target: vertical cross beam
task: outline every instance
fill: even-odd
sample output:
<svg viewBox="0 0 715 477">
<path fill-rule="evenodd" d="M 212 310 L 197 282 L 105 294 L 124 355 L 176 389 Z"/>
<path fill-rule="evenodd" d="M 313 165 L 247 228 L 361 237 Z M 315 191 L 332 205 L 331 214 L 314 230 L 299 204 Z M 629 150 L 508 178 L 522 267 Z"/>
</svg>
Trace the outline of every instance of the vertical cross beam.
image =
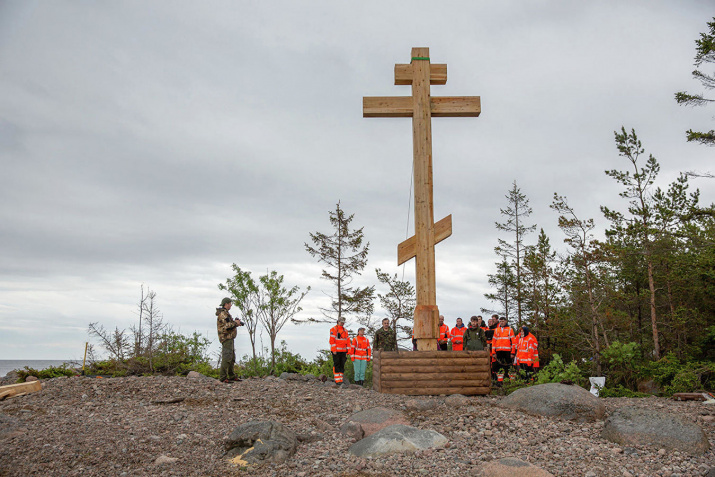
<svg viewBox="0 0 715 477">
<path fill-rule="evenodd" d="M 414 335 L 417 340 L 418 350 L 437 350 L 437 342 L 434 338 L 438 337 L 437 323 L 439 314 L 436 301 L 435 251 L 433 197 L 430 86 L 430 65 L 428 48 L 412 48 L 412 57 L 413 141 L 415 220 L 416 256 L 416 289 L 418 306 L 415 312 Z"/>
<path fill-rule="evenodd" d="M 398 265 L 414 257 L 416 261 L 416 281 L 417 301 L 413 330 L 419 350 L 435 350 L 437 346 L 439 312 L 436 303 L 435 244 L 450 236 L 452 229 L 451 214 L 434 224 L 432 165 L 431 117 L 474 117 L 480 114 L 480 97 L 431 97 L 429 84 L 446 84 L 447 68 L 445 64 L 430 64 L 429 48 L 413 48 L 411 64 L 395 66 L 395 85 L 412 85 L 412 97 L 363 97 L 363 117 L 411 117 L 413 121 L 413 145 L 415 204 L 415 235 L 398 245 Z"/>
</svg>

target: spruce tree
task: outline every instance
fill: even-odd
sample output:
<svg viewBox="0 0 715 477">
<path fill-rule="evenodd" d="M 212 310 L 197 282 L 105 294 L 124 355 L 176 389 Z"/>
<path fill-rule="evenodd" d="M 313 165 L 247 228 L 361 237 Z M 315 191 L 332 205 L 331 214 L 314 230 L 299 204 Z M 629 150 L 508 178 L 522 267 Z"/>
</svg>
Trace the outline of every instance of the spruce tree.
<svg viewBox="0 0 715 477">
<path fill-rule="evenodd" d="M 334 231 L 330 235 L 319 232 L 310 233 L 312 245 L 305 243 L 305 247 L 309 254 L 327 266 L 322 271 L 322 278 L 333 283 L 335 292 L 327 294 L 331 299 L 330 307 L 320 308 L 324 318 L 307 318 L 311 322 L 334 322 L 340 318 L 346 318 L 350 315 L 368 315 L 372 313 L 375 287 L 354 287 L 350 286 L 355 275 L 359 276 L 366 265 L 369 246 L 369 242 L 364 242 L 364 236 L 363 227 L 351 231 L 350 226 L 355 214 L 347 215 L 337 202 L 335 211 L 329 211 L 329 219 Z"/>
</svg>

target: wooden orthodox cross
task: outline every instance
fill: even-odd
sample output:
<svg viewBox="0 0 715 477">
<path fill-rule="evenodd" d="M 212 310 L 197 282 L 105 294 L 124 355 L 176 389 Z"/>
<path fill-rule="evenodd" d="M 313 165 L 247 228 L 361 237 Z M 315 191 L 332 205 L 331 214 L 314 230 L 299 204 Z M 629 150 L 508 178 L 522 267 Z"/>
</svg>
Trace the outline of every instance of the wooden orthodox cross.
<svg viewBox="0 0 715 477">
<path fill-rule="evenodd" d="M 437 349 L 439 311 L 436 302 L 435 267 L 434 245 L 452 234 L 452 219 L 450 215 L 434 224 L 432 169 L 431 117 L 475 117 L 480 115 L 480 97 L 430 97 L 430 85 L 444 85 L 447 79 L 447 64 L 430 64 L 429 48 L 413 48 L 411 64 L 395 64 L 395 85 L 412 85 L 412 96 L 396 97 L 363 97 L 363 117 L 411 117 L 413 122 L 414 199 L 415 235 L 398 245 L 398 266 L 411 258 L 416 257 L 416 280 L 417 302 L 414 319 L 414 335 L 419 351 Z"/>
</svg>

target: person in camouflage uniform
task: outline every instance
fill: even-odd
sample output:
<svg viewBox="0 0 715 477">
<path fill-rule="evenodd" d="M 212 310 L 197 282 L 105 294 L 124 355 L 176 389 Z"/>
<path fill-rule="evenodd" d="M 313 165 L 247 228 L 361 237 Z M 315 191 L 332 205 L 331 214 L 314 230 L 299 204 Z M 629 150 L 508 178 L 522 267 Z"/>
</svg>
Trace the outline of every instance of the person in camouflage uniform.
<svg viewBox="0 0 715 477">
<path fill-rule="evenodd" d="M 463 334 L 463 349 L 471 351 L 484 350 L 486 345 L 486 340 L 484 331 L 481 327 L 481 319 L 476 316 L 472 316 L 468 328 Z"/>
<path fill-rule="evenodd" d="M 222 346 L 221 361 L 221 365 L 219 373 L 219 380 L 226 383 L 233 381 L 241 381 L 237 377 L 234 370 L 235 360 L 235 355 L 234 340 L 237 335 L 237 327 L 244 325 L 239 319 L 234 320 L 230 314 L 229 311 L 232 306 L 232 300 L 227 297 L 222 299 L 220 307 L 216 309 L 218 336 Z"/>
<path fill-rule="evenodd" d="M 384 318 L 382 321 L 382 328 L 376 331 L 373 343 L 373 351 L 397 351 L 396 333 L 389 326 L 390 322 L 388 318 Z"/>
</svg>

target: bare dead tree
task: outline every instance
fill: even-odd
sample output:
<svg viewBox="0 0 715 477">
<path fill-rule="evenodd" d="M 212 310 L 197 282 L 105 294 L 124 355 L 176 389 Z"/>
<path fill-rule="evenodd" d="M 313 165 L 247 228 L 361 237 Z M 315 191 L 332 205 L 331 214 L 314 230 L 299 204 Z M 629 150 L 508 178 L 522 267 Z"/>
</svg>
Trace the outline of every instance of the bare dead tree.
<svg viewBox="0 0 715 477">
<path fill-rule="evenodd" d="M 113 358 L 120 361 L 124 360 L 128 351 L 131 349 L 129 339 L 124 330 L 120 330 L 117 326 L 113 332 L 111 332 L 106 330 L 103 325 L 96 322 L 89 324 L 88 331 L 89 335 L 98 338 L 103 348 L 110 353 Z"/>
</svg>

